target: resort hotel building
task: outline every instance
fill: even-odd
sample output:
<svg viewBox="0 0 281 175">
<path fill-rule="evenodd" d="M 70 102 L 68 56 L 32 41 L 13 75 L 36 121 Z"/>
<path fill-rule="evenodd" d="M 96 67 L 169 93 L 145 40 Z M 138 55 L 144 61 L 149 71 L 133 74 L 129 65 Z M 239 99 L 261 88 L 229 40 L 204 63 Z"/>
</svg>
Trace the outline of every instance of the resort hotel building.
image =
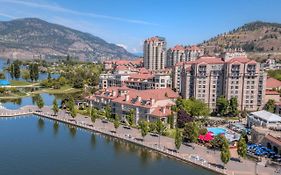
<svg viewBox="0 0 281 175">
<path fill-rule="evenodd" d="M 225 58 L 209 57 L 199 57 L 197 60 L 177 63 L 174 67 L 172 73 L 172 88 L 184 98 L 188 98 L 192 97 L 201 100 L 207 104 L 209 108 L 215 110 L 216 106 L 216 99 L 221 96 L 225 96 L 228 100 L 232 97 L 237 97 L 238 105 L 239 110 L 248 110 L 253 111 L 263 107 L 265 93 L 266 73 L 260 69 L 260 64 L 255 61 L 251 60 L 246 57 L 238 57 L 226 59 Z"/>
<path fill-rule="evenodd" d="M 107 105 L 111 106 L 112 110 L 112 114 L 118 115 L 124 120 L 131 110 L 135 111 L 134 112 L 135 118 L 136 125 L 140 119 L 151 121 L 155 121 L 160 119 L 164 122 L 167 122 L 168 118 L 172 115 L 171 106 L 175 105 L 175 102 L 179 95 L 173 91 L 169 88 L 158 89 L 142 90 L 138 90 L 129 88 L 125 86 L 121 87 L 111 87 L 104 89 L 98 91 L 92 95 L 86 98 L 91 106 L 99 109 L 103 109 Z"/>
</svg>

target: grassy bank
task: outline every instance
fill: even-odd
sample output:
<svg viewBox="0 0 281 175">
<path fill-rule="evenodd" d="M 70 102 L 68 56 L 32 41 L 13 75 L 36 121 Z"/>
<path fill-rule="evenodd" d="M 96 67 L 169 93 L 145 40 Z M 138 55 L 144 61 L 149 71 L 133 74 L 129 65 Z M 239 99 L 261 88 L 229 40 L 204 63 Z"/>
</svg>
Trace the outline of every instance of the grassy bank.
<svg viewBox="0 0 281 175">
<path fill-rule="evenodd" d="M 81 89 L 72 88 L 71 86 L 66 85 L 66 86 L 61 87 L 60 89 L 46 88 L 41 89 L 32 93 L 37 94 L 44 93 L 55 94 L 59 94 L 74 93 L 80 92 L 83 90 Z"/>
</svg>

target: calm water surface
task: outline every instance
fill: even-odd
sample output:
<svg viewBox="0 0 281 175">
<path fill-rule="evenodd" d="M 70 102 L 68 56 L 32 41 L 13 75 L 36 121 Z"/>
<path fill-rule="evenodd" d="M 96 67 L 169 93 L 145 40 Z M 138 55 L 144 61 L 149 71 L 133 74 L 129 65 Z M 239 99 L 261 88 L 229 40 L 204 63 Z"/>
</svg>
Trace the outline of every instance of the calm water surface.
<svg viewBox="0 0 281 175">
<path fill-rule="evenodd" d="M 66 125 L 60 123 L 58 127 L 54 126 L 54 122 L 46 119 L 40 120 L 35 116 L 22 118 L 12 119 L 0 119 L 0 169 L 1 175 L 14 175 L 18 174 L 27 175 L 35 174 L 46 175 L 75 175 L 79 174 L 84 175 L 109 175 L 114 174 L 119 175 L 151 175 L 171 175 L 190 174 L 203 175 L 212 174 L 211 172 L 179 162 L 161 155 L 147 150 L 135 145 L 127 143 L 108 137 L 103 136 L 79 129 L 74 129 Z"/>
<path fill-rule="evenodd" d="M 7 67 L 7 60 L 5 59 L 0 58 L 0 71 L 3 71 L 3 68 Z M 40 73 L 39 76 L 39 80 L 43 80 L 48 78 L 48 73 Z M 9 72 L 5 72 L 5 76 L 6 80 L 11 80 L 11 76 L 10 76 Z M 59 74 L 51 74 L 51 77 L 54 78 L 58 78 L 59 76 Z M 23 80 L 21 77 L 17 80 Z M 11 61 L 12 63 L 12 60 Z"/>
</svg>

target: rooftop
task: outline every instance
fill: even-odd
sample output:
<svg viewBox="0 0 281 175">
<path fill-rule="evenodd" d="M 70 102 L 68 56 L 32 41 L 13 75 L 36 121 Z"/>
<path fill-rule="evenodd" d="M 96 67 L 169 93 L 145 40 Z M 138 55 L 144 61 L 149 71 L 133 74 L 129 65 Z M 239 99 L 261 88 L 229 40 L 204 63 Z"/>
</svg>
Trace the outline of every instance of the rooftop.
<svg viewBox="0 0 281 175">
<path fill-rule="evenodd" d="M 268 77 L 266 81 L 266 88 L 268 89 L 277 88 L 281 87 L 281 81 L 278 80 L 270 77 Z"/>
<path fill-rule="evenodd" d="M 251 111 L 251 115 L 255 115 L 254 116 L 267 121 L 272 122 L 281 122 L 281 118 L 280 116 L 270 112 L 263 110 L 262 111 L 252 112 Z"/>
</svg>

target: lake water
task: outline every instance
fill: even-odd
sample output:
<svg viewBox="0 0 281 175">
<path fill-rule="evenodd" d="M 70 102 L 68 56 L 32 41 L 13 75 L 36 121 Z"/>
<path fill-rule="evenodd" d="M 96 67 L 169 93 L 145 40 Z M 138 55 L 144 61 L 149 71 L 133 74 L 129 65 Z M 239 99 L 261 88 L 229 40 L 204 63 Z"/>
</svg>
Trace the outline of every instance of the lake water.
<svg viewBox="0 0 281 175">
<path fill-rule="evenodd" d="M 7 67 L 7 60 L 5 59 L 0 58 L 0 71 L 3 71 L 3 68 Z M 47 79 L 48 75 L 48 73 L 40 73 L 39 76 L 39 80 L 42 80 Z M 11 80 L 11 76 L 10 76 L 9 72 L 5 72 L 6 81 L 7 80 Z M 51 77 L 54 78 L 58 78 L 59 76 L 59 74 L 51 74 Z M 21 77 L 17 80 L 23 80 Z"/>
<path fill-rule="evenodd" d="M 0 101 L 5 108 L 10 109 L 17 109 L 24 106 L 29 105 L 34 105 L 32 101 L 32 97 L 28 96 L 20 99 L 10 100 L 0 100 Z M 53 101 L 55 98 L 55 96 L 50 94 L 44 93 L 42 94 L 40 94 L 43 99 L 45 107 L 46 106 L 52 106 L 53 102 Z M 59 104 L 61 103 L 61 100 L 57 98 L 58 105 Z"/>
<path fill-rule="evenodd" d="M 135 145 L 80 129 L 71 129 L 66 125 L 60 123 L 58 128 L 54 126 L 54 122 L 46 119 L 40 120 L 35 115 L 30 117 L 20 118 L 0 119 L 0 136 L 1 140 L 0 149 L 0 172 L 4 175 L 14 175 L 18 174 L 29 175 L 33 174 L 48 175 L 91 175 L 95 174 L 100 175 L 154 175 L 172 175 L 170 174 L 179 175 L 183 174 L 196 175 L 208 175 L 213 173 L 203 169 L 189 165 L 183 163 L 166 157 Z"/>
</svg>

